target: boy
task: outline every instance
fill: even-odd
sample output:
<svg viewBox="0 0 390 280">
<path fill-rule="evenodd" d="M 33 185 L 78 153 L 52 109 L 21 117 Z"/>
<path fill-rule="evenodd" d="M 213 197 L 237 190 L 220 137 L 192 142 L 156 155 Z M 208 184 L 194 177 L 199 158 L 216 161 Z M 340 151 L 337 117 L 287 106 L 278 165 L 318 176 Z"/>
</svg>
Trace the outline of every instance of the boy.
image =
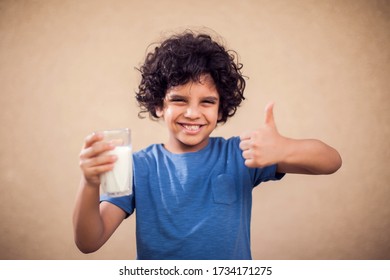
<svg viewBox="0 0 390 280">
<path fill-rule="evenodd" d="M 79 249 L 85 253 L 96 251 L 105 243 L 122 221 L 136 210 L 137 259 L 251 259 L 250 240 L 250 225 L 253 188 L 262 182 L 281 179 L 285 173 L 328 174 L 335 172 L 341 165 L 341 158 L 336 150 L 318 140 L 295 140 L 281 136 L 276 129 L 273 116 L 273 103 L 266 107 L 264 124 L 257 130 L 227 139 L 209 136 L 218 124 L 226 122 L 229 117 L 233 116 L 244 97 L 245 82 L 240 71 L 243 66 L 235 62 L 235 55 L 211 39 L 208 35 L 185 32 L 168 39 L 147 56 L 144 64 L 140 69 L 142 79 L 136 96 L 141 108 L 141 113 L 149 113 L 152 118 L 164 120 L 170 135 L 164 144 L 155 144 L 133 154 L 134 175 L 132 195 L 116 198 L 99 196 L 100 175 L 113 168 L 115 157 L 103 154 L 114 147 L 101 141 L 103 136 L 95 133 L 87 137 L 80 155 L 80 164 L 83 174 L 74 212 L 74 223 L 75 241 Z"/>
</svg>

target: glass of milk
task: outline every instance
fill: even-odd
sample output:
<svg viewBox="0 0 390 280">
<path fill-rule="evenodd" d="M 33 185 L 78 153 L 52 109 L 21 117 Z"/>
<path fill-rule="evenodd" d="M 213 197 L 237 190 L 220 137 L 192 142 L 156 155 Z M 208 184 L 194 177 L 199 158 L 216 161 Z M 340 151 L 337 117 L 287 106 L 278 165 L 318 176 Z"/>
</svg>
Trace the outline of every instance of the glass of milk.
<svg viewBox="0 0 390 280">
<path fill-rule="evenodd" d="M 127 128 L 101 131 L 104 136 L 103 141 L 109 142 L 115 145 L 115 148 L 112 150 L 107 152 L 107 154 L 116 155 L 118 160 L 115 162 L 113 170 L 103 173 L 100 178 L 101 182 L 101 188 L 103 193 L 109 196 L 115 197 L 128 195 L 132 193 L 132 156 L 131 135 L 131 131 Z"/>
</svg>

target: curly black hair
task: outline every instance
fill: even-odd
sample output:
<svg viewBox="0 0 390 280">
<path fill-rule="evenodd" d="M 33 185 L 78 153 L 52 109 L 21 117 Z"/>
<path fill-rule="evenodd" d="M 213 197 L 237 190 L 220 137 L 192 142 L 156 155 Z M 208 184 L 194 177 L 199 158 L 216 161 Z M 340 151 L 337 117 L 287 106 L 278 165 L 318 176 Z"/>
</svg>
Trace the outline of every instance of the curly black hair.
<svg viewBox="0 0 390 280">
<path fill-rule="evenodd" d="M 220 104 L 219 111 L 222 117 L 217 121 L 225 123 L 229 117 L 233 116 L 241 102 L 245 99 L 243 95 L 245 87 L 245 80 L 241 73 L 242 63 L 236 63 L 237 56 L 236 52 L 230 50 L 226 50 L 223 46 L 215 41 L 208 34 L 195 34 L 189 30 L 181 34 L 173 36 L 164 41 L 151 52 L 147 54 L 144 64 L 139 69 L 142 75 L 142 78 L 136 93 L 136 98 L 141 109 L 139 116 L 148 112 L 153 119 L 159 119 L 155 110 L 163 108 L 163 103 L 167 90 L 174 86 L 183 85 L 190 81 L 198 81 L 202 75 L 209 74 L 212 78 L 215 84 L 220 97 Z"/>
</svg>

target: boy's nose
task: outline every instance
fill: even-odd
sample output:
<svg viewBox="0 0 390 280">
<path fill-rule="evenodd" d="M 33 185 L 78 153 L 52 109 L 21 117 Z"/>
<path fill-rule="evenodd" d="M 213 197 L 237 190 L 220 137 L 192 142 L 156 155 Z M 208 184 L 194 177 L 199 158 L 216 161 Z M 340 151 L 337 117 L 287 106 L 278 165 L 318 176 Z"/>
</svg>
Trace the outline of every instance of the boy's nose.
<svg viewBox="0 0 390 280">
<path fill-rule="evenodd" d="M 196 106 L 188 106 L 186 109 L 184 116 L 188 118 L 195 119 L 193 118 L 198 118 L 200 116 L 200 112 L 198 107 Z"/>
</svg>

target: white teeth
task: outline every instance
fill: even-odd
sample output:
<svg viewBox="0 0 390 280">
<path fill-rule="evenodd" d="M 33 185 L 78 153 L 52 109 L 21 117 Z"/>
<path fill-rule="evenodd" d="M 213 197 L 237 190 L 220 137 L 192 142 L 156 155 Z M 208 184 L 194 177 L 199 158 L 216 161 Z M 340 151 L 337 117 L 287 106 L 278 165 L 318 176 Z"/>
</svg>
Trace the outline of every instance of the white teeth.
<svg viewBox="0 0 390 280">
<path fill-rule="evenodd" d="M 199 129 L 200 127 L 200 125 L 183 125 L 185 128 L 191 131 L 195 131 Z"/>
</svg>

